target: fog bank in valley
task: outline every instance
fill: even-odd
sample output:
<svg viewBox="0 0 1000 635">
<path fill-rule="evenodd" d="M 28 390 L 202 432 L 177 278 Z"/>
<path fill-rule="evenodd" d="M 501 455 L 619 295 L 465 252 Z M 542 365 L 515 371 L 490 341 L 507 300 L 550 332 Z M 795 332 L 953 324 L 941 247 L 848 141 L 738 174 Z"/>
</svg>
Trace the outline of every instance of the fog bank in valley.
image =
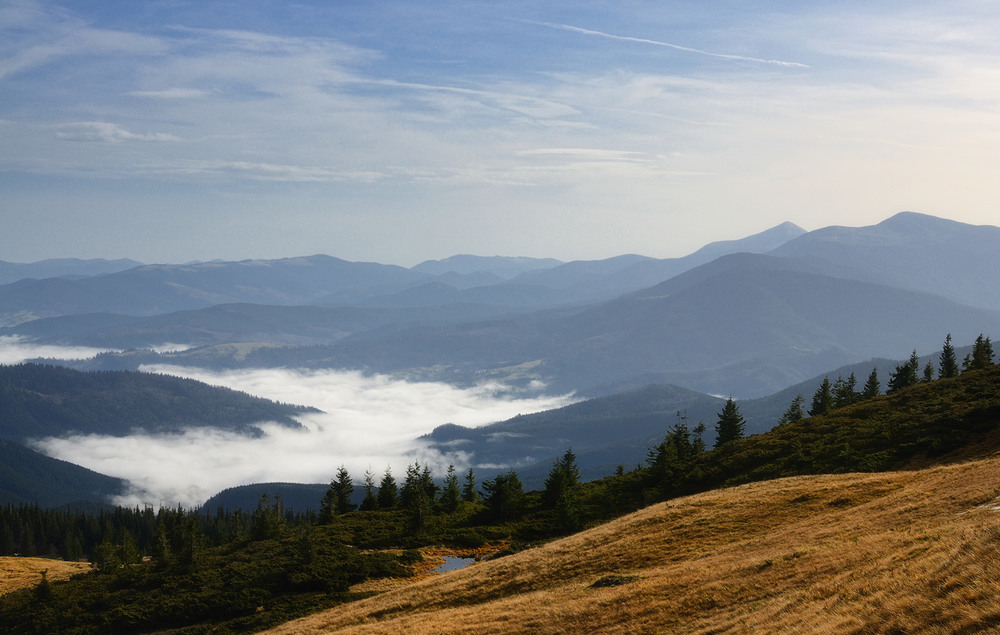
<svg viewBox="0 0 1000 635">
<path fill-rule="evenodd" d="M 408 382 L 380 375 L 366 376 L 357 372 L 329 370 L 254 369 L 218 372 L 175 366 L 152 366 L 141 369 L 186 377 L 286 403 L 316 407 L 324 412 L 300 414 L 301 429 L 290 429 L 274 423 L 261 423 L 261 436 L 252 438 L 209 428 L 192 428 L 179 435 L 152 435 L 141 432 L 123 438 L 95 435 L 40 439 L 34 445 L 41 452 L 109 475 L 125 478 L 133 485 L 132 491 L 116 503 L 127 505 L 197 505 L 224 488 L 255 482 L 328 482 L 339 465 L 347 466 L 357 487 L 369 468 L 379 479 L 388 465 L 399 480 L 413 460 L 428 464 L 440 476 L 451 462 L 461 470 L 470 458 L 459 449 L 444 455 L 423 446 L 415 438 L 447 422 L 468 426 L 483 425 L 524 413 L 559 407 L 572 402 L 572 396 L 522 395 L 498 384 L 462 389 L 440 383 Z"/>
</svg>

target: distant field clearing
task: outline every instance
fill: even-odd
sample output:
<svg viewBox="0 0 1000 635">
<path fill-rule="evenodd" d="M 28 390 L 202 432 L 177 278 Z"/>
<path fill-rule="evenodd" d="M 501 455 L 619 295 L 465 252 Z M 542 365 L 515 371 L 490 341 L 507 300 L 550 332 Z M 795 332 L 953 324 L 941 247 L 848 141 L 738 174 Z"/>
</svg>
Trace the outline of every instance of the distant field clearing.
<svg viewBox="0 0 1000 635">
<path fill-rule="evenodd" d="M 92 566 L 87 562 L 71 562 L 41 558 L 17 557 L 0 557 L 0 595 L 23 588 L 32 587 L 38 584 L 41 579 L 41 571 L 47 571 L 46 577 L 51 582 L 67 579 L 77 573 L 89 571 Z"/>
</svg>

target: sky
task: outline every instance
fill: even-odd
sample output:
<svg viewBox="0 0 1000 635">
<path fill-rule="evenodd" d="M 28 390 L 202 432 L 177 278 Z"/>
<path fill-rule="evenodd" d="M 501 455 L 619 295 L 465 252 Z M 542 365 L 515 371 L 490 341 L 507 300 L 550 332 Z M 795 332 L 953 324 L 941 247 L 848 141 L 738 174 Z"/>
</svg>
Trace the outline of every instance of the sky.
<svg viewBox="0 0 1000 635">
<path fill-rule="evenodd" d="M 0 261 L 29 262 L 52 257 L 131 258 L 144 262 L 290 257 L 317 254 L 407 266 L 460 253 L 592 260 L 631 252 L 659 258 L 684 255 L 711 241 L 739 238 L 790 220 L 808 230 L 830 225 L 864 226 L 908 209 L 973 224 L 997 224 L 1000 193 L 1000 12 L 992 1 L 643 2 L 394 1 L 390 3 L 175 0 L 132 2 L 4 0 L 0 10 Z"/>
</svg>

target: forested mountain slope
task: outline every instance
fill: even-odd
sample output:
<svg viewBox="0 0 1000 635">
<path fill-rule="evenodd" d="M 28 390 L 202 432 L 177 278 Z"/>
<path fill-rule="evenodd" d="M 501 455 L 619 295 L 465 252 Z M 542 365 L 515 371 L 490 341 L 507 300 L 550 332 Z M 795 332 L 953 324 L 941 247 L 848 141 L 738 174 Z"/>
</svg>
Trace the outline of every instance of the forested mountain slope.
<svg viewBox="0 0 1000 635">
<path fill-rule="evenodd" d="M 0 366 L 0 437 L 14 440 L 66 435 L 71 433 L 125 436 L 138 427 L 150 433 L 178 432 L 187 427 L 213 427 L 255 434 L 254 423 L 274 421 L 290 426 L 299 426 L 292 416 L 309 408 L 280 404 L 224 388 L 214 387 L 197 381 L 157 374 L 126 371 L 81 372 L 62 367 L 36 364 L 20 364 L 13 366 Z"/>
</svg>

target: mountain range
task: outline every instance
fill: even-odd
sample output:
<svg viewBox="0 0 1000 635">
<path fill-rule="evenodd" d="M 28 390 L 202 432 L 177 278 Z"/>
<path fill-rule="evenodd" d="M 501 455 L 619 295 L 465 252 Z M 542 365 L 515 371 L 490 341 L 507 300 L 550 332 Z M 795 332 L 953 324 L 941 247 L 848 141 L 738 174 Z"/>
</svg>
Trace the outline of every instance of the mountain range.
<svg viewBox="0 0 1000 635">
<path fill-rule="evenodd" d="M 632 254 L 596 261 L 560 262 L 552 259 L 456 256 L 411 267 L 349 262 L 323 255 L 275 260 L 139 265 L 126 261 L 62 261 L 0 267 L 1 272 L 54 272 L 57 276 L 22 278 L 0 286 L 0 335 L 34 343 L 95 346 L 114 350 L 88 360 L 61 363 L 85 370 L 135 370 L 144 364 L 160 363 L 211 368 L 281 367 L 350 369 L 468 386 L 496 380 L 526 391 L 573 392 L 585 402 L 559 411 L 529 416 L 473 431 L 443 425 L 424 441 L 443 447 L 474 447 L 476 464 L 518 464 L 540 473 L 567 444 L 577 448 L 588 475 L 600 475 L 627 457 L 641 457 L 650 442 L 682 412 L 691 421 L 712 421 L 725 396 L 738 398 L 754 431 L 768 429 L 796 392 L 809 394 L 824 375 L 855 369 L 861 382 L 870 368 L 879 367 L 884 383 L 895 362 L 911 353 L 937 351 L 947 333 L 961 346 L 1000 328 L 1000 227 L 971 225 L 905 211 L 869 228 L 828 227 L 808 232 L 788 222 L 741 240 L 713 243 L 683 258 L 656 259 Z M 169 342 L 172 352 L 154 351 Z"/>
</svg>

